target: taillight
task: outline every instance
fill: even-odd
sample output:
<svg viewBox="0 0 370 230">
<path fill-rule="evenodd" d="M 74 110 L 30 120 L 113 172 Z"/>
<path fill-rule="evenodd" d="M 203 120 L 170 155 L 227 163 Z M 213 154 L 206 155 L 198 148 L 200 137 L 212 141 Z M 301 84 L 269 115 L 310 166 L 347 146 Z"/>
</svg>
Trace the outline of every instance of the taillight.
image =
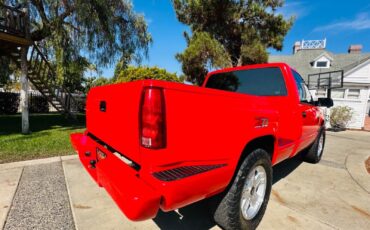
<svg viewBox="0 0 370 230">
<path fill-rule="evenodd" d="M 145 88 L 143 94 L 141 103 L 140 122 L 140 142 L 143 147 L 155 149 L 164 148 L 166 144 L 165 110 L 165 106 L 163 90 L 160 88 Z"/>
</svg>

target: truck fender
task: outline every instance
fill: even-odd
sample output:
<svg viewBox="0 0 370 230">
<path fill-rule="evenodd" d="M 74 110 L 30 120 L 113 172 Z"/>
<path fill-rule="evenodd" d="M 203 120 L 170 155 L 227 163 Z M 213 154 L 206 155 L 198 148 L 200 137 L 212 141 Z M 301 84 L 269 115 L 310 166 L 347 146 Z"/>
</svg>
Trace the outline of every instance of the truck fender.
<svg viewBox="0 0 370 230">
<path fill-rule="evenodd" d="M 234 161 L 233 171 L 234 173 L 229 182 L 227 188 L 231 185 L 234 180 L 234 179 L 237 174 L 242 162 L 248 154 L 249 153 L 254 150 L 258 148 L 261 148 L 268 152 L 270 156 L 271 161 L 273 161 L 276 148 L 276 139 L 275 135 L 271 134 L 265 134 L 267 135 L 259 136 L 249 140 L 245 145 L 243 149 Z"/>
</svg>

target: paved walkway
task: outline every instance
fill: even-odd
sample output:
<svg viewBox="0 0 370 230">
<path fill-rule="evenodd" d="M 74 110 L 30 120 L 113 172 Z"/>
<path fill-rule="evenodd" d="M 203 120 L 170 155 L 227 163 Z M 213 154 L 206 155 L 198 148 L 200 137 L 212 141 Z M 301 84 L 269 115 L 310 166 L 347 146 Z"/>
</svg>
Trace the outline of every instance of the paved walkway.
<svg viewBox="0 0 370 230">
<path fill-rule="evenodd" d="M 205 204 L 200 202 L 173 212 L 166 213 L 160 212 L 155 219 L 142 222 L 132 222 L 127 220 L 104 190 L 98 187 L 84 170 L 75 155 L 45 159 L 34 161 L 20 162 L 0 165 L 0 229 L 123 229 L 127 230 L 136 229 L 219 229 L 207 214 Z M 296 159 L 289 160 L 274 167 L 274 183 L 270 201 L 265 215 L 258 229 L 368 229 L 370 225 L 370 174 L 366 173 L 364 161 L 370 154 L 370 133 L 366 132 L 347 131 L 338 133 L 327 133 L 327 145 L 322 162 L 316 165 L 304 163 Z"/>
<path fill-rule="evenodd" d="M 57 162 L 41 165 L 35 165 L 24 167 L 12 205 L 4 229 L 26 229 L 32 226 L 35 229 L 47 228 L 52 229 L 73 229 L 74 225 L 64 176 L 61 162 Z"/>
</svg>

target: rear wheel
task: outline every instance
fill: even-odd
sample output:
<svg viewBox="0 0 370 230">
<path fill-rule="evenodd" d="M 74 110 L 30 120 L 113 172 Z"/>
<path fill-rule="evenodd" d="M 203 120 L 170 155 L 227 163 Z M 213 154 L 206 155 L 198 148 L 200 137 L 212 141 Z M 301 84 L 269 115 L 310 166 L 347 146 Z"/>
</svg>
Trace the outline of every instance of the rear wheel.
<svg viewBox="0 0 370 230">
<path fill-rule="evenodd" d="M 325 129 L 323 128 L 321 128 L 317 137 L 313 144 L 312 144 L 304 155 L 304 160 L 311 163 L 318 163 L 321 159 L 323 152 L 325 144 Z"/>
<path fill-rule="evenodd" d="M 255 229 L 260 222 L 266 209 L 271 190 L 272 180 L 272 168 L 269 154 L 264 149 L 256 149 L 249 154 L 243 161 L 231 186 L 227 192 L 223 194 L 214 214 L 215 221 L 224 229 Z"/>
</svg>

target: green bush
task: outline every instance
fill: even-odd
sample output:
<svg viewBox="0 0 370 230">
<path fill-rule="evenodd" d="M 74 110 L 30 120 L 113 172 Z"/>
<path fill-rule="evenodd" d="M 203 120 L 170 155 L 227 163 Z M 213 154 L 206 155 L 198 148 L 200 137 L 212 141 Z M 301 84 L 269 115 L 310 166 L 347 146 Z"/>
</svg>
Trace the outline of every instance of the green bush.
<svg viewBox="0 0 370 230">
<path fill-rule="evenodd" d="M 110 84 L 111 82 L 111 80 L 107 78 L 103 77 L 100 77 L 96 79 L 92 82 L 92 87 L 100 86 Z"/>
<path fill-rule="evenodd" d="M 168 81 L 177 82 L 181 82 L 181 81 L 177 76 L 175 73 L 171 73 L 167 71 L 164 69 L 156 67 L 138 67 L 130 66 L 126 68 L 121 70 L 116 77 L 112 79 L 112 82 L 115 83 L 124 82 L 128 82 L 137 80 L 152 79 Z"/>
<path fill-rule="evenodd" d="M 19 102 L 19 94 L 17 93 L 4 92 L 0 92 L 0 114 L 14 114 L 18 112 Z"/>
<path fill-rule="evenodd" d="M 330 111 L 330 124 L 332 128 L 336 129 L 344 129 L 347 127 L 348 123 L 352 118 L 353 114 L 353 110 L 351 107 L 347 106 L 336 106 L 338 107 L 331 108 Z"/>
<path fill-rule="evenodd" d="M 34 95 L 30 94 L 29 97 L 29 112 L 32 113 L 45 113 L 49 112 L 49 105 L 47 99 L 41 95 Z"/>
</svg>

